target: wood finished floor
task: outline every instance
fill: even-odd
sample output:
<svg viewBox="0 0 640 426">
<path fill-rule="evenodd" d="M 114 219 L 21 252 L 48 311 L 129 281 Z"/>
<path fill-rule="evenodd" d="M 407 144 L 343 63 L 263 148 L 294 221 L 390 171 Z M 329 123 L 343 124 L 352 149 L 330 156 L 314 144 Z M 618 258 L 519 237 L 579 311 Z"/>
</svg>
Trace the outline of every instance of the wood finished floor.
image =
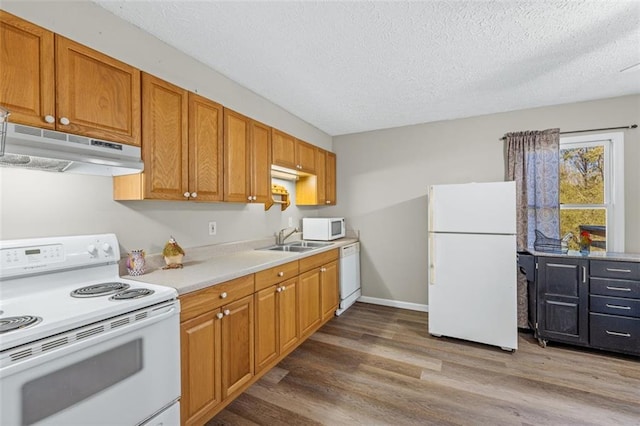
<svg viewBox="0 0 640 426">
<path fill-rule="evenodd" d="M 640 425 L 640 358 L 553 344 L 543 350 L 530 333 L 520 332 L 518 351 L 512 354 L 493 347 L 447 338 L 434 338 L 427 333 L 428 314 L 368 304 L 357 303 L 340 317 L 334 318 L 206 425 L 427 425 L 431 424 L 606 425 Z"/>
</svg>

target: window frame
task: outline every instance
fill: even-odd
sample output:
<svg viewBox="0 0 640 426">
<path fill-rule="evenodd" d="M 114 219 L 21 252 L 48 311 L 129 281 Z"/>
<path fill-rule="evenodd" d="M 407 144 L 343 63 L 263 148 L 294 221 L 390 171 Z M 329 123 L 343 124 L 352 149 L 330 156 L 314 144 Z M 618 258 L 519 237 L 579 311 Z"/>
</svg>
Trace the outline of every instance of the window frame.
<svg viewBox="0 0 640 426">
<path fill-rule="evenodd" d="M 624 252 L 625 246 L 625 221 L 624 198 L 624 132 L 613 132 L 609 133 L 597 133 L 585 135 L 566 137 L 560 136 L 559 149 L 586 147 L 604 145 L 605 149 L 604 204 L 561 204 L 559 209 L 583 209 L 604 207 L 606 211 L 606 228 L 607 232 L 606 241 L 607 252 Z"/>
</svg>

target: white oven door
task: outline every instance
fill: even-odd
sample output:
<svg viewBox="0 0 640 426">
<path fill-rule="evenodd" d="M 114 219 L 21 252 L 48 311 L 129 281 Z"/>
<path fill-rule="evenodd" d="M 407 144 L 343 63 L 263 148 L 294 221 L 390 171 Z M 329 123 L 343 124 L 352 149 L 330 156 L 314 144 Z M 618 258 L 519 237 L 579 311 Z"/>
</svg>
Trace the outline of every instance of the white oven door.
<svg viewBox="0 0 640 426">
<path fill-rule="evenodd" d="M 0 423 L 5 426 L 48 425 L 135 425 L 148 421 L 150 417 L 173 404 L 180 397 L 179 320 L 179 301 L 174 301 L 124 315 L 44 340 L 45 344 L 39 342 L 12 350 L 16 355 L 16 361 L 0 369 L 2 404 Z M 20 359 L 17 350 L 31 350 L 32 354 Z M 73 343 L 64 343 L 65 339 Z"/>
</svg>

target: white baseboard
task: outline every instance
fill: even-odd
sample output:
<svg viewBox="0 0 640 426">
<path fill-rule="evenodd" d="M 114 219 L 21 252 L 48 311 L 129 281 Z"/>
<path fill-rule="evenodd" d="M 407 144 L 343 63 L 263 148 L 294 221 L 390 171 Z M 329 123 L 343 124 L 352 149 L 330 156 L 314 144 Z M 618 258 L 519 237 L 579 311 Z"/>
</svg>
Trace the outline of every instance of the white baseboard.
<svg viewBox="0 0 640 426">
<path fill-rule="evenodd" d="M 378 298 L 362 296 L 356 300 L 360 302 L 380 305 L 393 307 L 415 311 L 428 312 L 428 305 L 424 304 L 419 304 L 415 303 L 398 301 L 387 299 Z"/>
</svg>

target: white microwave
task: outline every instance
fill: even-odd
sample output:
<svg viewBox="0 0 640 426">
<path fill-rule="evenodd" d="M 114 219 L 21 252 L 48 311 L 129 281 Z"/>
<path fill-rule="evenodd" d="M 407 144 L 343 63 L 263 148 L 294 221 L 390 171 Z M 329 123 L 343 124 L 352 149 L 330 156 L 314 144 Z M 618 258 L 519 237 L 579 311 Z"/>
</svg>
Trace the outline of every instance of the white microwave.
<svg viewBox="0 0 640 426">
<path fill-rule="evenodd" d="M 314 240 L 327 241 L 345 237 L 346 233 L 345 226 L 345 218 L 302 218 L 302 238 L 305 240 Z"/>
</svg>

